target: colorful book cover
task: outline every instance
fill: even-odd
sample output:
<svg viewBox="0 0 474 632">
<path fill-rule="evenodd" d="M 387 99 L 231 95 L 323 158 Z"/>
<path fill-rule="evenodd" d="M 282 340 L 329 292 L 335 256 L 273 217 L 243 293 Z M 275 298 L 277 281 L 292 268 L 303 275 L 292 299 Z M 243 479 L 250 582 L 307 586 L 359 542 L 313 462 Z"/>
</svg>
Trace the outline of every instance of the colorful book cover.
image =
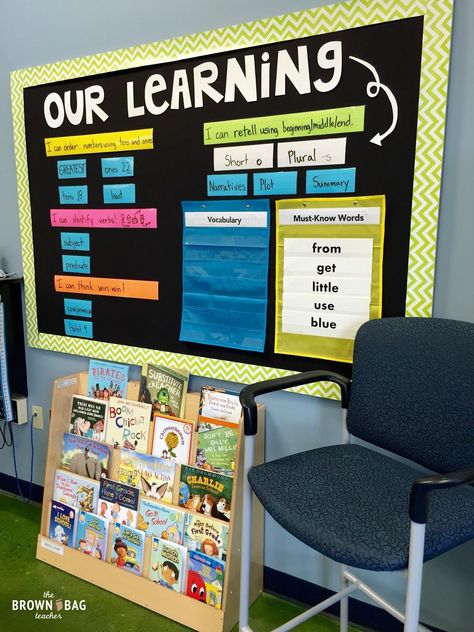
<svg viewBox="0 0 474 632">
<path fill-rule="evenodd" d="M 137 488 L 115 481 L 108 479 L 101 479 L 100 484 L 98 506 L 97 514 L 112 523 L 118 523 L 132 527 L 136 527 L 138 509 L 139 495 L 139 491 Z"/>
<path fill-rule="evenodd" d="M 222 474 L 190 466 L 181 465 L 179 496 L 179 505 L 197 512 L 202 513 L 208 517 L 218 518 L 225 521 L 230 521 L 231 513 L 232 490 L 233 478 Z"/>
<path fill-rule="evenodd" d="M 75 533 L 77 525 L 77 510 L 70 506 L 61 502 L 53 500 L 51 508 L 49 532 L 49 537 L 55 541 L 65 546 L 74 547 L 75 539 Z"/>
<path fill-rule="evenodd" d="M 242 412 L 242 408 L 239 399 L 239 393 L 210 386 L 202 386 L 201 389 L 199 411 L 199 417 L 206 419 L 226 421 L 235 424 L 239 424 Z"/>
<path fill-rule="evenodd" d="M 87 512 L 96 513 L 99 491 L 99 483 L 93 480 L 59 469 L 56 470 L 53 492 L 53 500 L 61 502 L 75 508 L 81 509 Z"/>
<path fill-rule="evenodd" d="M 93 479 L 98 480 L 102 477 L 106 477 L 108 473 L 110 450 L 108 446 L 104 444 L 88 438 L 68 433 L 64 433 L 61 467 L 73 473 Z"/>
<path fill-rule="evenodd" d="M 147 363 L 142 368 L 139 401 L 152 404 L 154 412 L 170 416 L 184 417 L 185 412 L 185 406 L 189 376 L 189 372 L 185 370 L 171 369 L 164 367 Z"/>
<path fill-rule="evenodd" d="M 153 537 L 151 550 L 149 574 L 149 578 L 162 586 L 180 593 L 183 592 L 185 571 L 186 571 L 187 550 L 184 546 L 155 537 Z"/>
<path fill-rule="evenodd" d="M 106 433 L 106 443 L 118 447 L 122 447 L 132 450 L 137 450 L 141 452 L 147 453 L 149 449 L 151 426 L 150 415 L 151 417 L 151 404 L 144 403 L 122 398 L 111 397 L 109 401 L 109 410 Z"/>
<path fill-rule="evenodd" d="M 231 426 L 231 422 L 222 422 L 216 420 L 212 422 L 199 418 L 197 428 L 197 439 L 196 460 L 195 465 L 200 468 L 231 476 L 233 476 L 235 468 L 235 460 L 239 434 L 239 428 L 238 424 Z"/>
<path fill-rule="evenodd" d="M 218 609 L 222 609 L 222 603 L 225 569 L 225 563 L 221 560 L 206 555 L 195 551 L 189 551 L 188 556 L 188 570 L 186 586 L 186 595 L 205 603 Z"/>
<path fill-rule="evenodd" d="M 225 560 L 227 556 L 229 526 L 218 521 L 202 516 L 203 517 L 188 513 L 185 516 L 183 543 L 189 550 L 199 551 L 213 557 Z"/>
<path fill-rule="evenodd" d="M 122 449 L 120 453 L 119 482 L 136 487 L 149 498 L 160 500 L 166 503 L 171 503 L 173 491 L 175 472 L 175 463 L 167 459 L 163 459 L 159 457 L 130 450 Z"/>
<path fill-rule="evenodd" d="M 193 443 L 193 438 L 195 423 L 182 419 L 164 416 L 155 413 L 153 422 L 154 426 L 154 431 L 152 450 L 152 454 L 165 459 L 169 459 L 177 463 L 185 464 L 189 464 L 191 459 Z"/>
<path fill-rule="evenodd" d="M 101 560 L 105 560 L 108 538 L 109 521 L 99 516 L 81 511 L 79 515 L 76 540 L 76 549 L 85 554 Z"/>
<path fill-rule="evenodd" d="M 126 397 L 127 391 L 129 366 L 110 362 L 91 359 L 89 363 L 87 395 L 94 398 L 108 400 L 111 396 L 118 397 Z"/>
<path fill-rule="evenodd" d="M 77 395 L 73 395 L 72 400 L 69 433 L 101 441 L 105 441 L 105 426 L 108 414 L 108 403 L 105 401 Z"/>
<path fill-rule="evenodd" d="M 120 568 L 138 575 L 142 575 L 145 538 L 144 533 L 140 531 L 123 524 L 116 523 L 114 530 L 114 540 L 111 558 L 111 563 Z"/>
<path fill-rule="evenodd" d="M 146 536 L 153 536 L 182 545 L 185 515 L 183 511 L 173 506 L 160 504 L 160 503 L 141 497 L 137 523 L 137 528 L 144 531 Z"/>
</svg>

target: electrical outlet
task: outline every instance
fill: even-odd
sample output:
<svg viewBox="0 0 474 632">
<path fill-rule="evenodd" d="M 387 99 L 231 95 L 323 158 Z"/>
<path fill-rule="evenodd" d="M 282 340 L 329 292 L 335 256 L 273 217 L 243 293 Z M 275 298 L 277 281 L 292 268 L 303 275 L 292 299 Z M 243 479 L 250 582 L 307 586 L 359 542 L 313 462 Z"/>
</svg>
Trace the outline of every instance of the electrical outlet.
<svg viewBox="0 0 474 632">
<path fill-rule="evenodd" d="M 33 427 L 39 430 L 43 430 L 44 426 L 43 425 L 43 409 L 41 406 L 37 406 L 33 405 L 32 408 L 32 415 L 34 415 L 33 420 Z"/>
</svg>

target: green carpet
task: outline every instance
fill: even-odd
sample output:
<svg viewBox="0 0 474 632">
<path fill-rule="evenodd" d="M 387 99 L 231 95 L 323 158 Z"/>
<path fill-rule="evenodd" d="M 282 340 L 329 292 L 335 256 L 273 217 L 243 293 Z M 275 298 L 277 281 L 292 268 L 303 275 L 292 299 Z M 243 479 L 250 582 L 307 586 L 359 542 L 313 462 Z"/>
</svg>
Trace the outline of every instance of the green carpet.
<svg viewBox="0 0 474 632">
<path fill-rule="evenodd" d="M 0 493 L 0 576 L 1 582 L 0 597 L 0 631 L 27 632 L 31 630 L 66 630 L 70 632 L 93 630 L 104 632 L 177 632 L 189 629 L 172 621 L 43 563 L 35 559 L 36 540 L 40 519 L 40 508 Z M 250 623 L 255 632 L 267 632 L 301 612 L 301 608 L 276 597 L 264 594 L 254 604 L 251 611 Z M 12 611 L 12 600 L 42 599 L 46 590 L 65 600 L 85 600 L 87 610 L 62 612 L 62 620 L 36 620 L 34 612 Z M 339 623 L 324 616 L 319 616 L 295 628 L 301 632 L 337 632 Z"/>
</svg>

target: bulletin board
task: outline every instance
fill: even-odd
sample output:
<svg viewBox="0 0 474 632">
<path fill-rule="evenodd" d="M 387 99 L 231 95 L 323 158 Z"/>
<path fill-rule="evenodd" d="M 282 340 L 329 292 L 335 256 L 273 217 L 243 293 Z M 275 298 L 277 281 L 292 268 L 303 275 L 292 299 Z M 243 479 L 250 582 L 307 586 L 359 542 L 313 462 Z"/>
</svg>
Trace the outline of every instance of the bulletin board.
<svg viewBox="0 0 474 632">
<path fill-rule="evenodd" d="M 452 12 L 452 0 L 411 2 L 357 0 L 194 35 L 14 72 L 11 77 L 21 231 L 26 293 L 28 343 L 33 347 L 141 365 L 145 361 L 189 369 L 194 374 L 245 383 L 315 368 L 330 368 L 350 376 L 353 333 L 360 322 L 377 316 L 431 316 Z M 334 386 L 303 387 L 301 391 L 337 398 Z"/>
</svg>

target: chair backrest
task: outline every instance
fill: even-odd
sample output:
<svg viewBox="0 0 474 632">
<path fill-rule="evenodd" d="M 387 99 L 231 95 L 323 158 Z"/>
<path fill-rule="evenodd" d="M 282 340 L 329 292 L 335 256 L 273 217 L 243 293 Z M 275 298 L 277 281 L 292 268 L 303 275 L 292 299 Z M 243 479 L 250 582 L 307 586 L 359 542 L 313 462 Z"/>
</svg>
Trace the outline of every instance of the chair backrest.
<svg viewBox="0 0 474 632">
<path fill-rule="evenodd" d="M 432 318 L 384 318 L 365 323 L 358 331 L 355 342 L 353 380 L 347 418 L 349 432 L 357 437 L 416 462 L 439 473 L 444 473 L 468 466 L 474 466 L 474 324 L 460 321 Z"/>
</svg>

